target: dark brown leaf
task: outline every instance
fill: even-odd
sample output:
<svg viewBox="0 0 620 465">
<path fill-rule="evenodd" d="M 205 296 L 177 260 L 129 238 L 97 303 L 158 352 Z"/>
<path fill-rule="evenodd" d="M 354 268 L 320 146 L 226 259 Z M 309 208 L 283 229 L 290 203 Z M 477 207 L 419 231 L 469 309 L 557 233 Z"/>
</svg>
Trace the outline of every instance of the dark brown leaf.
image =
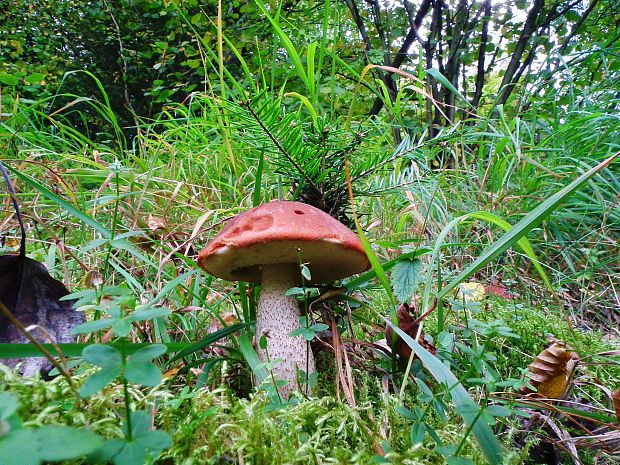
<svg viewBox="0 0 620 465">
<path fill-rule="evenodd" d="M 83 313 L 73 310 L 73 301 L 58 300 L 69 292 L 61 282 L 51 277 L 43 265 L 36 261 L 22 255 L 5 255 L 0 257 L 0 300 L 19 321 L 23 325 L 27 328 L 33 324 L 43 328 L 59 343 L 71 342 L 75 339 L 70 334 L 71 329 L 84 321 Z M 27 341 L 21 332 L 8 321 L 5 316 L 0 314 L 0 343 L 21 343 Z M 44 358 L 34 358 L 26 360 L 22 368 L 23 373 L 30 375 L 40 370 L 44 370 L 50 366 Z M 13 366 L 18 360 L 3 361 Z"/>
<path fill-rule="evenodd" d="M 398 328 L 400 329 L 415 340 L 419 326 L 420 321 L 411 314 L 411 310 L 408 304 L 402 303 L 397 310 Z M 396 349 L 397 354 L 404 359 L 409 359 L 412 351 L 405 341 L 399 338 L 397 342 Z M 424 332 L 422 331 L 417 342 L 432 354 L 436 354 L 436 348 L 424 339 Z M 386 339 L 389 346 L 391 347 L 392 343 L 392 329 L 388 326 L 386 329 Z"/>
</svg>

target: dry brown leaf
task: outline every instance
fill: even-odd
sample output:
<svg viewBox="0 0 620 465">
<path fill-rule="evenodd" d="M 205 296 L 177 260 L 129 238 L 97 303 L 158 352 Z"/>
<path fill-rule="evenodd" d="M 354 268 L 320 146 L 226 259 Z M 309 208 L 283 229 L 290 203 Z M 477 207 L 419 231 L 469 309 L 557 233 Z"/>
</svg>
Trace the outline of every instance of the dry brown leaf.
<svg viewBox="0 0 620 465">
<path fill-rule="evenodd" d="M 408 335 L 415 339 L 420 323 L 420 319 L 415 319 L 411 313 L 411 310 L 408 304 L 402 303 L 397 310 L 398 328 L 400 329 Z M 405 359 L 409 359 L 412 351 L 408 344 L 399 337 L 397 341 L 396 351 L 399 356 Z M 417 342 L 432 354 L 436 353 L 435 347 L 424 339 L 424 332 L 422 331 Z M 391 347 L 392 343 L 392 329 L 388 326 L 386 329 L 386 339 L 389 346 Z"/>
<path fill-rule="evenodd" d="M 163 373 L 163 378 L 166 379 L 170 379 L 174 378 L 177 374 L 184 366 L 185 365 L 182 365 L 178 366 L 166 371 L 167 372 Z"/>
<path fill-rule="evenodd" d="M 620 389 L 618 389 L 612 393 L 613 404 L 616 417 L 616 421 L 620 424 Z"/>
<path fill-rule="evenodd" d="M 149 214 L 147 218 L 147 224 L 149 229 L 153 232 L 158 231 L 156 230 L 166 229 L 167 226 L 166 221 L 163 217 L 155 216 L 156 215 Z"/>
<path fill-rule="evenodd" d="M 556 341 L 540 353 L 528 367 L 530 383 L 536 390 L 539 395 L 547 398 L 558 399 L 564 398 L 571 386 L 572 375 L 579 358 L 577 354 L 570 349 L 561 341 Z M 521 391 L 522 394 L 527 394 L 532 392 L 529 388 L 525 387 Z"/>
</svg>

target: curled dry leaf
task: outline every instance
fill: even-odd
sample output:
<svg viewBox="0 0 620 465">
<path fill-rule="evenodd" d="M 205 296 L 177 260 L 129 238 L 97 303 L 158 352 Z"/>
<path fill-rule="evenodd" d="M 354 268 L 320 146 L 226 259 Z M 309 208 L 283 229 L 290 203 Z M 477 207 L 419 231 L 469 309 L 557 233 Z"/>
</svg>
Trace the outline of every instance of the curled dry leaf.
<svg viewBox="0 0 620 465">
<path fill-rule="evenodd" d="M 163 230 L 167 228 L 167 224 L 165 219 L 162 217 L 157 216 L 150 214 L 149 214 L 147 218 L 147 224 L 150 231 L 154 232 L 158 230 Z"/>
<path fill-rule="evenodd" d="M 408 335 L 415 339 L 421 322 L 423 318 L 416 319 L 411 313 L 411 310 L 408 304 L 402 303 L 397 310 L 398 328 L 405 332 Z M 408 359 L 411 355 L 412 350 L 400 337 L 397 342 L 396 349 L 397 354 L 404 359 Z M 424 339 L 424 332 L 422 331 L 417 342 L 421 345 L 428 351 L 434 355 L 436 352 L 436 348 Z M 392 330 L 390 327 L 386 327 L 386 339 L 389 346 L 392 347 Z"/>
<path fill-rule="evenodd" d="M 101 274 L 98 270 L 90 270 L 87 274 L 85 278 L 85 285 L 89 288 L 98 288 L 102 286 L 104 282 L 103 278 Z"/>
<path fill-rule="evenodd" d="M 531 385 L 536 388 L 536 393 L 541 396 L 553 399 L 560 399 L 564 398 L 570 389 L 573 372 L 579 359 L 578 354 L 570 349 L 562 341 L 556 341 L 540 353 L 528 367 L 530 382 Z M 534 392 L 525 386 L 521 391 L 522 394 L 528 394 Z"/>
</svg>

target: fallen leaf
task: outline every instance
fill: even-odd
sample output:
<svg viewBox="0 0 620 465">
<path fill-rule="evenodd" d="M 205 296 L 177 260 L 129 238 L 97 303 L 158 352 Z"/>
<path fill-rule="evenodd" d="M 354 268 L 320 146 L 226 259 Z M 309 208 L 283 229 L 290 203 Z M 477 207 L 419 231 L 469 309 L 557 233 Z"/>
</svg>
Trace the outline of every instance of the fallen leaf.
<svg viewBox="0 0 620 465">
<path fill-rule="evenodd" d="M 480 301 L 484 298 L 485 294 L 485 287 L 483 284 L 476 282 L 468 282 L 460 284 L 459 288 L 458 298 L 462 299 L 466 302 L 473 302 Z"/>
<path fill-rule="evenodd" d="M 485 287 L 485 292 L 489 295 L 493 295 L 507 299 L 514 299 L 515 297 L 508 290 L 503 284 L 490 284 Z"/>
<path fill-rule="evenodd" d="M 408 304 L 404 303 L 399 306 L 397 310 L 398 328 L 400 329 L 408 335 L 415 339 L 418 331 L 420 322 L 411 314 L 411 310 Z M 397 354 L 402 358 L 407 359 L 411 356 L 412 350 L 401 338 L 398 338 L 396 349 Z M 424 332 L 422 331 L 418 340 L 419 343 L 428 351 L 434 355 L 436 352 L 436 348 L 424 339 Z M 388 326 L 386 329 L 386 340 L 390 348 L 392 345 L 392 329 Z"/>
<path fill-rule="evenodd" d="M 614 391 L 612 395 L 614 409 L 616 417 L 617 422 L 620 424 L 620 389 Z"/>
<path fill-rule="evenodd" d="M 579 359 L 578 355 L 567 347 L 562 341 L 556 341 L 534 358 L 534 360 L 528 367 L 530 383 L 536 390 L 539 395 L 551 399 L 560 399 L 565 397 L 571 386 L 572 375 Z M 527 394 L 532 392 L 530 388 L 524 387 L 521 391 L 522 394 Z"/>
<path fill-rule="evenodd" d="M 167 226 L 166 221 L 163 217 L 155 216 L 156 215 L 149 214 L 147 218 L 147 224 L 150 230 L 154 232 L 157 230 L 165 229 Z"/>
</svg>

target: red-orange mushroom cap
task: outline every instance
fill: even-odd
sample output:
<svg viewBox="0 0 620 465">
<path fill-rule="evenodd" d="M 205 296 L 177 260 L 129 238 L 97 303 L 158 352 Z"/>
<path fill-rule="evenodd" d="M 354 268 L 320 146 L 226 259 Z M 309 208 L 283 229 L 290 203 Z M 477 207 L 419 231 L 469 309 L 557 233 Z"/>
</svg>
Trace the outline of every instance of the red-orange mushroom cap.
<svg viewBox="0 0 620 465">
<path fill-rule="evenodd" d="M 319 209 L 303 203 L 290 201 L 272 201 L 249 210 L 240 214 L 230 221 L 220 233 L 199 255 L 198 264 L 209 273 L 215 276 L 232 281 L 261 282 L 261 266 L 285 263 L 299 263 L 300 258 L 310 269 L 313 284 L 325 283 L 353 275 L 367 270 L 370 265 L 358 236 L 343 224 Z"/>
</svg>

